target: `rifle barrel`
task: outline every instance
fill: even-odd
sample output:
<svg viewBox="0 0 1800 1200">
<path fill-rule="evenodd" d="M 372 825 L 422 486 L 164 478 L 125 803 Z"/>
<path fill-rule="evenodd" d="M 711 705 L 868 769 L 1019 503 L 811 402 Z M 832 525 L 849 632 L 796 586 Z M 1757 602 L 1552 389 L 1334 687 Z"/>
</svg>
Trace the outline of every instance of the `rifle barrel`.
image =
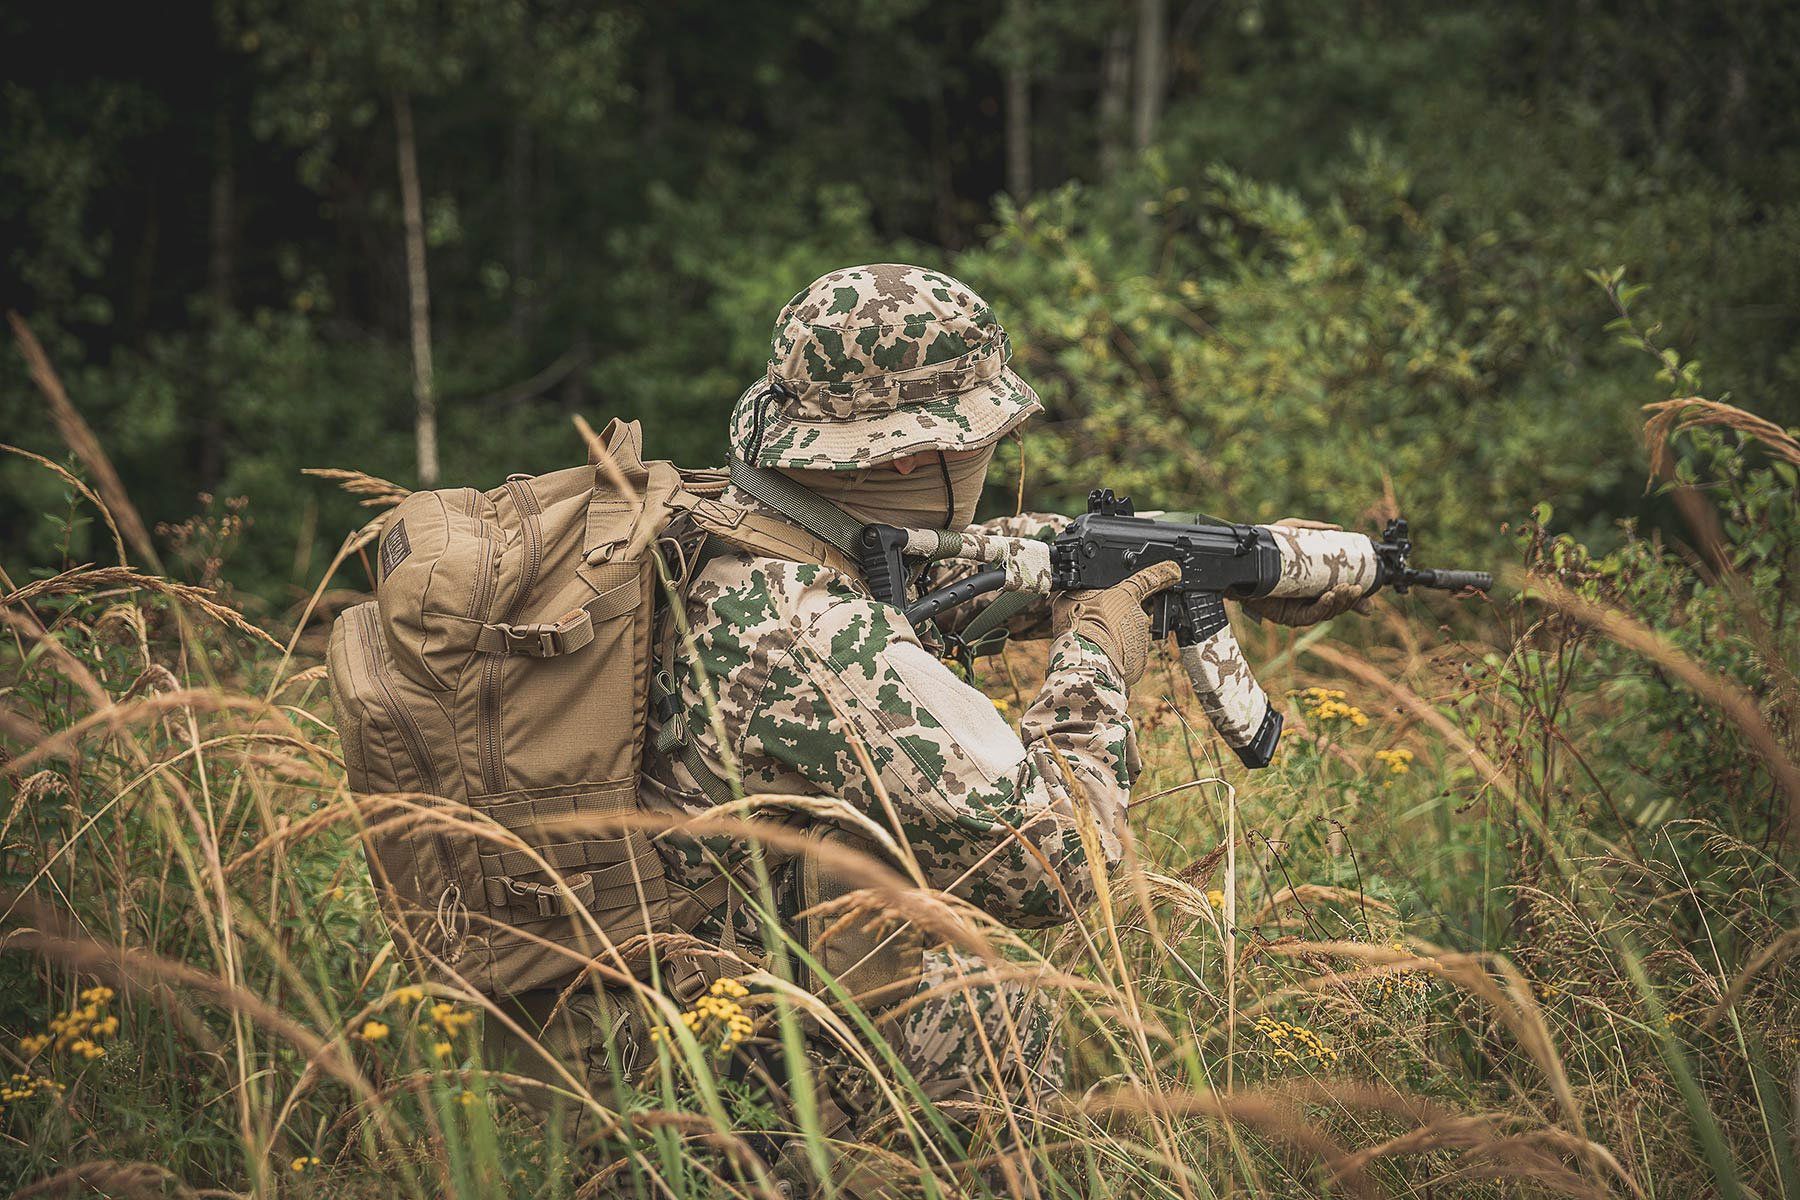
<svg viewBox="0 0 1800 1200">
<path fill-rule="evenodd" d="M 1491 590 L 1494 581 L 1491 573 L 1478 571 L 1429 569 L 1410 569 L 1406 572 L 1405 581 L 1407 585 L 1449 591 L 1474 590 L 1484 592 Z"/>
</svg>

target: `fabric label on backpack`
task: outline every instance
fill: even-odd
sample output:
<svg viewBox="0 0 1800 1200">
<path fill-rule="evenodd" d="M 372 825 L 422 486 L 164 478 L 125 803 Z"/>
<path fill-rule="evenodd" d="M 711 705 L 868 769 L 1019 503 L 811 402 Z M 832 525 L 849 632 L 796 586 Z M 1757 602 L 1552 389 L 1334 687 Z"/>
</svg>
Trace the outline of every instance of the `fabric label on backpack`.
<svg viewBox="0 0 1800 1200">
<path fill-rule="evenodd" d="M 411 548 L 403 518 L 383 537 L 379 556 L 382 577 L 386 578 L 411 554 Z"/>
</svg>

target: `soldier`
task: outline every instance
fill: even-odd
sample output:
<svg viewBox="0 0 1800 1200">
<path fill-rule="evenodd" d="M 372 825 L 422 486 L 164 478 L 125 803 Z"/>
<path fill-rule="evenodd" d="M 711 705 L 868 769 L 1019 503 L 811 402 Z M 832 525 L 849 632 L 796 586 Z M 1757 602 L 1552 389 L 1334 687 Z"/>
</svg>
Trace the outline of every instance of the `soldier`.
<svg viewBox="0 0 1800 1200">
<path fill-rule="evenodd" d="M 904 840 L 931 886 L 955 894 L 1014 927 L 1035 928 L 1070 921 L 1093 899 L 1097 866 L 1110 869 L 1121 857 L 1127 797 L 1139 764 L 1126 693 L 1142 674 L 1150 640 L 1144 600 L 1179 577 L 1173 563 L 1150 569 L 1116 588 L 1021 614 L 1013 626 L 1054 635 L 1046 683 L 1014 732 L 988 699 L 938 659 L 896 609 L 873 600 L 845 546 L 821 545 L 808 562 L 723 550 L 704 563 L 687 593 L 692 649 L 669 712 L 680 723 L 682 746 L 650 762 L 647 792 L 678 811 L 704 812 L 735 763 L 745 794 L 835 796 Z M 884 263 L 836 271 L 816 281 L 787 304 L 777 322 L 768 374 L 740 397 L 730 426 L 735 500 L 830 535 L 815 516 L 836 509 L 850 522 L 961 530 L 970 525 L 997 442 L 1041 408 L 1033 391 L 1008 367 L 1009 341 L 988 305 L 946 274 Z M 1050 1005 L 1018 980 L 944 990 L 958 974 L 980 976 L 982 964 L 935 949 L 918 959 L 905 972 L 928 1002 L 903 1008 L 888 1036 L 929 1095 L 968 1100 L 1002 1085 L 1015 1095 L 1060 1082 L 1060 1061 Z M 701 845 L 665 846 L 672 881 L 699 891 L 720 877 L 719 865 Z M 759 923 L 747 907 L 720 906 L 698 937 L 754 947 Z M 1028 517 L 986 527 L 990 532 L 1054 534 L 1061 519 Z M 1091 865 L 1078 830 L 1077 805 L 1090 810 L 1105 862 Z M 776 882 L 789 919 L 807 897 L 790 866 Z"/>
<path fill-rule="evenodd" d="M 1014 732 L 988 699 L 939 660 L 897 609 L 873 599 L 856 563 L 854 536 L 866 522 L 961 531 L 970 526 L 997 442 L 1041 409 L 1033 390 L 1008 367 L 1010 343 L 987 303 L 954 278 L 918 267 L 880 263 L 828 273 L 791 300 L 778 317 L 767 375 L 742 394 L 731 417 L 731 502 L 788 530 L 793 551 L 778 558 L 711 537 L 688 587 L 681 655 L 660 670 L 643 801 L 677 815 L 699 815 L 737 795 L 825 797 L 850 806 L 903 842 L 926 881 L 1016 928 L 1043 928 L 1076 919 L 1124 851 L 1128 794 L 1140 765 L 1126 695 L 1143 673 L 1151 641 L 1144 602 L 1179 578 L 1175 563 L 1158 564 L 1105 591 L 1038 601 L 1010 619 L 1012 633 L 1053 638 L 1045 682 Z M 1021 1100 L 1028 1105 L 1063 1079 L 1053 1003 L 1014 970 L 996 979 L 978 959 L 915 941 L 842 938 L 814 950 L 852 992 L 878 1000 L 882 1029 L 926 1094 L 939 1101 Z M 761 920 L 729 884 L 750 878 L 742 839 L 659 838 L 670 881 L 686 891 L 692 935 L 755 961 L 763 947 Z M 783 925 L 850 883 L 818 876 L 805 857 L 774 858 L 773 883 Z M 582 1057 L 596 1057 L 599 1027 L 622 1028 L 617 1015 L 571 1013 L 563 1033 Z M 984 532 L 1051 538 L 1065 518 L 1023 515 L 979 527 Z M 1320 620 L 1341 605 L 1266 611 L 1276 621 Z M 839 828 L 824 835 L 867 852 L 874 844 Z M 1102 862 L 1091 862 L 1081 832 L 1084 807 Z M 856 1118 L 857 1097 L 840 1093 L 843 1120 Z"/>
</svg>

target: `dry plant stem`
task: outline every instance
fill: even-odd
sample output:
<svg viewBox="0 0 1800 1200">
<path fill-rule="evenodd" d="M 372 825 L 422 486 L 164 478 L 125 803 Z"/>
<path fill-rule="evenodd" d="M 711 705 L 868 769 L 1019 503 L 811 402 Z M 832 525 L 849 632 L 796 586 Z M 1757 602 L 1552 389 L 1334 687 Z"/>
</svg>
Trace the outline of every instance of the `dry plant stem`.
<svg viewBox="0 0 1800 1200">
<path fill-rule="evenodd" d="M 122 986 L 138 990 L 160 1003 L 173 1002 L 172 989 L 185 988 L 244 1016 L 290 1043 L 305 1059 L 367 1101 L 374 1093 L 366 1077 L 337 1049 L 255 995 L 187 965 L 128 948 L 121 949 L 52 932 L 53 922 L 40 913 L 37 918 L 42 928 L 13 929 L 0 938 L 0 947 L 29 950 L 59 959 L 75 969 L 88 972 Z"/>
<path fill-rule="evenodd" d="M 12 1193 L 11 1200 L 32 1200 L 39 1197 L 60 1197 L 89 1195 L 125 1198 L 170 1196 L 175 1200 L 195 1200 L 206 1193 L 196 1191 L 165 1167 L 145 1162 L 128 1162 L 109 1159 L 101 1159 L 66 1168 Z"/>
<path fill-rule="evenodd" d="M 571 419 L 588 450 L 590 458 L 607 478 L 609 484 L 634 503 L 638 501 L 638 493 L 589 423 L 577 413 Z"/>
<path fill-rule="evenodd" d="M 48 402 L 52 419 L 63 439 L 93 474 L 99 493 L 109 514 L 108 523 L 121 531 L 144 562 L 160 573 L 162 568 L 148 531 L 136 509 L 131 503 L 120 478 L 91 429 L 70 401 L 46 354 L 22 317 L 9 309 L 7 319 L 34 381 Z"/>
<path fill-rule="evenodd" d="M 1709 1028 L 1735 1007 L 1757 975 L 1770 966 L 1800 952 L 1800 927 L 1788 930 L 1758 951 L 1733 979 L 1718 1002 L 1712 1006 L 1702 1021 L 1702 1026 Z"/>
<path fill-rule="evenodd" d="M 127 700 L 90 715 L 41 742 L 33 749 L 13 760 L 9 765 L 10 771 L 23 771 L 68 751 L 93 732 L 115 733 L 139 724 L 190 708 L 251 713 L 264 717 L 280 711 L 254 698 L 221 693 L 213 689 L 191 689 Z"/>
<path fill-rule="evenodd" d="M 360 530 L 347 536 L 321 577 L 295 622 L 293 632 L 282 649 L 282 656 L 273 673 L 264 698 L 270 702 L 283 685 L 285 673 L 301 637 L 308 625 L 312 615 L 331 580 L 350 554 L 359 550 L 371 541 L 379 527 L 379 521 L 371 521 Z"/>
<path fill-rule="evenodd" d="M 126 567 L 97 567 L 82 565 L 15 589 L 0 598 L 0 607 L 27 604 L 49 596 L 84 593 L 99 594 L 102 588 L 120 588 L 146 591 L 171 598 L 182 605 L 197 608 L 208 617 L 275 648 L 280 647 L 273 637 L 229 606 L 219 603 L 210 589 L 177 583 L 159 576 L 145 575 Z"/>
<path fill-rule="evenodd" d="M 301 474 L 331 480 L 349 494 L 361 497 L 359 505 L 369 508 L 384 508 L 394 506 L 411 494 L 411 490 L 399 484 L 359 471 L 334 468 L 302 468 Z"/>
<path fill-rule="evenodd" d="M 1507 1027 L 1538 1068 L 1575 1131 L 1586 1137 L 1585 1119 L 1539 1005 L 1533 1000 L 1528 982 L 1512 963 L 1499 954 L 1449 954 L 1421 943 L 1422 957 L 1406 951 L 1347 941 L 1318 942 L 1298 941 L 1266 944 L 1261 952 L 1286 957 L 1343 957 L 1435 974 L 1484 1002 Z M 1360 978 L 1359 974 L 1330 972 L 1268 998 L 1256 1007 L 1266 1009 L 1282 994 L 1314 992 Z"/>
<path fill-rule="evenodd" d="M 1696 396 L 1689 396 L 1644 405 L 1642 410 L 1651 415 L 1643 430 L 1645 446 L 1651 456 L 1652 477 L 1666 477 L 1672 468 L 1670 441 L 1674 434 L 1694 427 L 1711 426 L 1733 429 L 1762 442 L 1774 456 L 1800 467 L 1800 444 L 1785 429 L 1766 419 L 1731 405 Z"/>
<path fill-rule="evenodd" d="M 1054 759 L 1064 778 L 1065 787 L 1073 800 L 1078 828 L 1094 883 L 1100 922 L 1106 934 L 1111 966 L 1117 971 L 1116 982 L 1128 1017 L 1127 1028 L 1141 1059 L 1149 1090 L 1161 1093 L 1163 1082 L 1155 1067 L 1156 1057 L 1149 1044 L 1134 974 L 1126 962 L 1112 903 L 1110 883 L 1106 876 L 1105 858 L 1096 822 L 1084 788 L 1063 756 L 1053 750 Z M 1156 1137 L 1163 1152 L 1174 1160 L 1180 1158 L 1174 1133 L 1163 1121 L 1155 1123 Z M 1191 1199 L 1192 1193 L 1184 1173 L 1176 1179 L 1183 1196 Z M 1131 853 L 1128 827 L 1124 832 L 1127 855 Z M 1141 1078 L 1135 1069 L 1128 1073 L 1135 1079 Z"/>
<path fill-rule="evenodd" d="M 84 663 L 64 647 L 29 609 L 13 611 L 0 605 L 0 619 L 22 642 L 29 641 L 41 654 L 44 661 L 75 686 L 96 713 L 113 704 L 112 698 Z M 8 768 L 13 774 L 23 769 L 14 762 Z M 23 742 L 29 746 L 35 742 Z"/>
</svg>

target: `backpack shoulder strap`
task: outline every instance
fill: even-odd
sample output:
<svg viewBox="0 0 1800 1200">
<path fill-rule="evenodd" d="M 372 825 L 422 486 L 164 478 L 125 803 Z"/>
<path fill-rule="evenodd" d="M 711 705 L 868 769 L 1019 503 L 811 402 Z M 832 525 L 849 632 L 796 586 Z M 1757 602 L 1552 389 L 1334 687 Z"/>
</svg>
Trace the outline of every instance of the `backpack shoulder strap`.
<svg viewBox="0 0 1800 1200">
<path fill-rule="evenodd" d="M 777 471 L 753 465 L 733 454 L 729 463 L 729 479 L 731 484 L 788 519 L 811 534 L 835 547 L 854 561 L 864 525 L 842 509 Z"/>
<path fill-rule="evenodd" d="M 797 562 L 821 564 L 856 579 L 862 579 L 862 570 L 851 553 L 779 516 L 759 512 L 721 501 L 702 499 L 689 510 L 693 522 L 713 537 L 754 554 Z"/>
</svg>

